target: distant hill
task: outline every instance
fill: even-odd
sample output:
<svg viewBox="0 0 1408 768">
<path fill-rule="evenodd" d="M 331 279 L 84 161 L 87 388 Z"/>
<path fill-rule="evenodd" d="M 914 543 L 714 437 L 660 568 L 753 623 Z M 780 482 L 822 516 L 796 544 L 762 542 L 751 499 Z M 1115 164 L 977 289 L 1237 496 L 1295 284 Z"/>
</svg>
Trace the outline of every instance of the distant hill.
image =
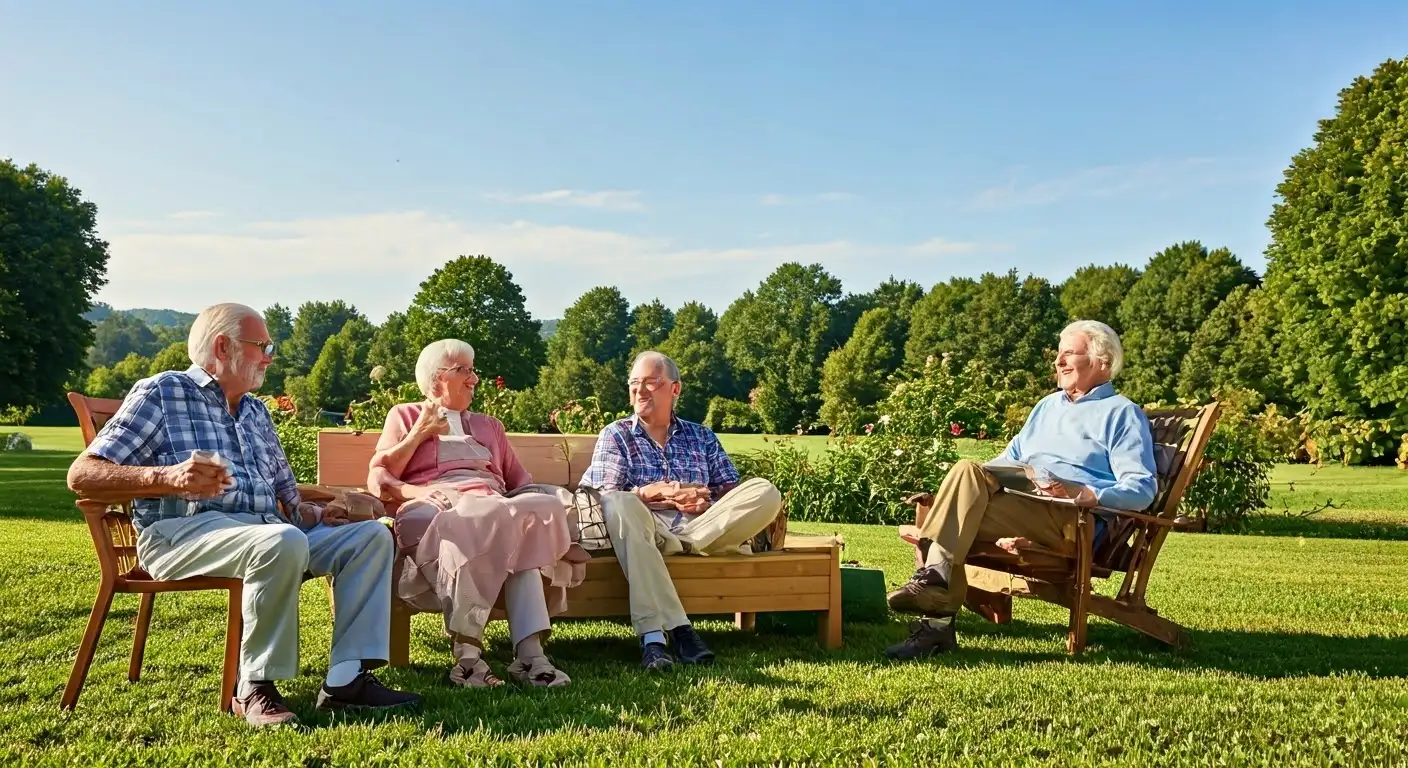
<svg viewBox="0 0 1408 768">
<path fill-rule="evenodd" d="M 124 310 L 116 310 L 106 303 L 98 302 L 83 317 L 95 324 L 115 313 L 121 313 L 141 320 L 150 327 L 180 327 L 188 325 L 194 321 L 196 314 L 167 309 L 140 308 Z"/>
<path fill-rule="evenodd" d="M 555 333 L 559 320 L 557 319 L 551 319 L 547 320 L 541 321 L 541 327 L 540 334 L 541 338 L 545 340 L 549 338 Z"/>
</svg>

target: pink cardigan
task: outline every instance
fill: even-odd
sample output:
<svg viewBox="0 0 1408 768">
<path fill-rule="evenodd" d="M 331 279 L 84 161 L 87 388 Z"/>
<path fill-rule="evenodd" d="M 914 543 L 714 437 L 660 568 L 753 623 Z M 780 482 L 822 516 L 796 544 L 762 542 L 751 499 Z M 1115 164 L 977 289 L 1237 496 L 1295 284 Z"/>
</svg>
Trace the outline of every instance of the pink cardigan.
<svg viewBox="0 0 1408 768">
<path fill-rule="evenodd" d="M 503 424 L 493 417 L 473 412 L 462 412 L 464 431 L 491 452 L 489 471 L 500 478 L 505 488 L 511 491 L 533 482 L 531 475 L 520 462 L 508 440 Z M 452 462 L 437 465 L 436 440 L 427 439 L 418 446 L 398 479 L 406 483 L 419 486 L 431 484 L 445 472 L 459 468 L 468 468 L 468 463 Z M 391 448 L 405 438 L 421 413 L 424 403 L 405 403 L 393 407 L 388 413 L 384 428 L 376 447 L 378 452 Z M 373 461 L 373 467 L 382 465 L 378 459 Z"/>
</svg>

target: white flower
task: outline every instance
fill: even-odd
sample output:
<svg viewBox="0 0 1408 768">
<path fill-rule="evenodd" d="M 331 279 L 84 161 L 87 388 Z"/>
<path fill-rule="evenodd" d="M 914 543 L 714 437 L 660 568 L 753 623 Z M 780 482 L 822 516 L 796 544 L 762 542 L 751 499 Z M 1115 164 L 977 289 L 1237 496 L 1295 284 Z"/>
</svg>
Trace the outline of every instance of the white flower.
<svg viewBox="0 0 1408 768">
<path fill-rule="evenodd" d="M 880 417 L 879 422 L 882 424 L 888 424 L 891 420 L 891 415 L 885 414 Z"/>
<path fill-rule="evenodd" d="M 381 365 L 377 365 L 370 371 L 370 379 L 375 382 L 379 382 L 384 379 L 388 372 L 385 366 Z"/>
<path fill-rule="evenodd" d="M 895 456 L 899 456 L 903 455 L 903 449 L 896 448 L 893 452 Z"/>
</svg>

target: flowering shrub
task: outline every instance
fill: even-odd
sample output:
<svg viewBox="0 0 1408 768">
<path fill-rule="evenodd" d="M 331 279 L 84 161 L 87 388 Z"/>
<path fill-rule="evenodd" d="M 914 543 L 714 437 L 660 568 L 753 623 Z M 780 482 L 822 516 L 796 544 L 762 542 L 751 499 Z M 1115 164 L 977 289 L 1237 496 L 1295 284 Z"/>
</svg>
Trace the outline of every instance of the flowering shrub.
<svg viewBox="0 0 1408 768">
<path fill-rule="evenodd" d="M 570 401 L 552 412 L 550 419 L 551 425 L 563 434 L 585 434 L 596 435 L 609 423 L 627 417 L 627 412 L 612 413 L 603 411 L 596 396 L 588 396 L 579 401 Z"/>
</svg>

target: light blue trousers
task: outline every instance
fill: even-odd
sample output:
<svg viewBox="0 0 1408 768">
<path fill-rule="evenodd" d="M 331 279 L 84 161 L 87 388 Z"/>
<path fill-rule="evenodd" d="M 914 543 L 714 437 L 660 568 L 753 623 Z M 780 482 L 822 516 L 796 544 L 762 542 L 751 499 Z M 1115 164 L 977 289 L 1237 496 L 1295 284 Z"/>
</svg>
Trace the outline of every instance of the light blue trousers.
<svg viewBox="0 0 1408 768">
<path fill-rule="evenodd" d="M 371 666 L 382 666 L 389 657 L 390 584 L 395 548 L 391 533 L 382 523 L 368 521 L 331 527 L 321 524 L 305 532 L 271 515 L 208 513 L 162 520 L 144 528 L 138 538 L 138 561 L 156 579 L 179 579 L 197 576 L 240 578 L 243 582 L 243 632 L 241 648 L 241 680 L 281 680 L 296 677 L 299 666 L 299 594 L 304 574 L 333 577 L 334 621 L 331 664 L 364 659 Z"/>
</svg>

